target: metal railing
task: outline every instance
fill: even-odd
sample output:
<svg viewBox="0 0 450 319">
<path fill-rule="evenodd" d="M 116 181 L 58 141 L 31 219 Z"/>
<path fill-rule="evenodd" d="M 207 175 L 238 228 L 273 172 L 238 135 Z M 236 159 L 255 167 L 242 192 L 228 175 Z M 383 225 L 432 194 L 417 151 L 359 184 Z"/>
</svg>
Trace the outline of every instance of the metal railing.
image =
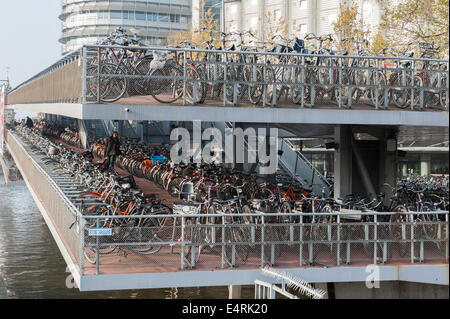
<svg viewBox="0 0 450 319">
<path fill-rule="evenodd" d="M 417 110 L 436 109 L 448 112 L 449 76 L 448 60 L 402 57 L 321 55 L 263 52 L 250 52 L 190 49 L 186 48 L 134 47 L 86 45 L 81 50 L 82 70 L 75 74 L 65 74 L 69 78 L 81 82 L 81 89 L 77 84 L 75 96 L 67 96 L 66 100 L 78 98 L 83 102 L 111 103 L 118 100 L 118 103 L 156 104 L 163 103 L 179 105 L 201 105 L 209 102 L 214 105 L 235 106 L 292 107 L 299 108 L 334 105 L 339 108 L 347 109 L 364 104 L 377 109 L 395 108 Z M 21 97 L 35 81 L 57 81 L 47 76 L 56 70 L 52 66 L 13 90 L 12 95 L 16 95 L 13 104 L 22 103 Z M 170 53 L 158 63 L 152 63 L 142 57 L 132 61 L 132 56 L 120 56 L 120 50 L 129 53 L 143 52 Z M 51 91 L 45 101 L 58 101 L 64 98 Z M 36 96 L 35 103 L 42 103 L 42 98 Z M 149 99 L 132 99 L 137 96 L 145 96 Z M 33 101 L 34 92 L 25 101 Z"/>
<path fill-rule="evenodd" d="M 249 214 L 222 214 L 127 216 L 83 216 L 80 220 L 85 230 L 83 247 L 91 254 L 92 265 L 85 264 L 87 268 L 96 269 L 95 273 L 99 273 L 104 266 L 111 271 L 114 267 L 126 266 L 140 267 L 151 272 L 156 263 L 174 271 L 197 268 L 201 269 L 232 268 L 245 265 L 258 268 L 267 265 L 282 267 L 288 265 L 298 267 L 317 265 L 329 267 L 352 264 L 448 262 L 448 212 L 439 211 L 430 213 L 419 212 L 397 213 L 358 213 L 373 218 L 372 222 L 356 222 L 344 219 L 353 214 L 336 212 L 332 213 L 299 213 L 283 214 L 298 222 L 286 223 L 269 222 L 280 215 L 259 213 Z M 441 217 L 433 222 L 417 221 L 412 217 L 427 214 Z M 154 227 L 134 227 L 139 219 L 153 220 Z M 258 220 L 252 223 L 230 223 L 229 218 L 244 218 Z M 408 216 L 409 222 L 391 222 L 390 217 L 400 215 Z M 113 221 L 126 220 L 125 226 L 101 228 Z M 320 216 L 335 217 L 335 222 L 314 222 Z M 215 219 L 215 223 L 206 224 L 196 222 L 205 219 Z M 95 234 L 101 229 L 101 238 Z M 145 256 L 148 251 L 151 257 Z"/>
<path fill-rule="evenodd" d="M 335 104 L 340 108 L 350 108 L 352 104 L 361 103 L 372 105 L 377 109 L 385 109 L 394 105 L 401 107 L 421 110 L 432 107 L 448 110 L 448 61 L 444 60 L 418 58 L 378 56 L 374 57 L 256 52 L 249 52 L 171 48 L 132 48 L 133 51 L 142 50 L 169 53 L 165 66 L 156 67 L 143 73 L 135 71 L 132 66 L 122 62 L 115 72 L 100 72 L 106 65 L 115 64 L 105 58 L 105 54 L 122 49 L 130 51 L 130 47 L 108 46 L 86 46 L 86 78 L 93 83 L 115 82 L 127 87 L 127 95 L 133 95 L 137 90 L 133 86 L 145 86 L 146 90 L 136 93 L 146 95 L 161 96 L 170 94 L 169 89 L 176 87 L 177 95 L 167 99 L 171 103 L 188 104 L 203 104 L 207 99 L 226 105 L 242 105 L 253 104 L 265 106 L 283 106 L 312 107 L 319 104 Z M 86 99 L 101 102 L 103 98 L 92 94 Z M 104 88 L 103 92 L 112 91 Z M 163 91 L 162 86 L 168 90 Z"/>
</svg>

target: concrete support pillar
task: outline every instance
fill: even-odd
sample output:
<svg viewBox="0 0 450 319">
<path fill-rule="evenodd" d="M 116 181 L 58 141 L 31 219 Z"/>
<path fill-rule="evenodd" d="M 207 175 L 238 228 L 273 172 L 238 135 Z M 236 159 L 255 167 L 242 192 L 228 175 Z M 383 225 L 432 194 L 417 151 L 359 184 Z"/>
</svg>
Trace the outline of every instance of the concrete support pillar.
<svg viewBox="0 0 450 319">
<path fill-rule="evenodd" d="M 144 140 L 143 122 L 144 121 L 136 121 L 136 133 L 141 142 L 145 141 Z"/>
<path fill-rule="evenodd" d="M 142 121 L 142 133 L 144 137 L 144 141 L 148 136 L 149 131 L 148 133 L 149 122 L 148 121 Z"/>
<path fill-rule="evenodd" d="M 354 157 L 356 160 L 358 171 L 362 180 L 366 193 L 369 196 L 373 196 L 377 193 L 370 178 L 368 169 L 366 166 L 364 159 L 360 150 L 355 140 L 352 135 L 351 141 L 352 149 L 352 150 Z"/>
<path fill-rule="evenodd" d="M 231 285 L 227 288 L 229 288 L 229 299 L 241 299 L 242 297 L 242 286 L 238 285 Z"/>
<path fill-rule="evenodd" d="M 423 176 L 428 176 L 430 173 L 430 164 L 431 156 L 428 154 L 421 154 L 420 159 L 420 175 Z"/>
<path fill-rule="evenodd" d="M 398 162 L 397 139 L 398 131 L 395 129 L 384 129 L 384 136 L 380 142 L 380 149 L 379 178 L 379 184 L 378 186 L 379 192 L 382 192 L 386 194 L 385 199 L 385 205 L 388 205 L 390 198 L 394 195 L 393 190 L 389 187 L 383 186 L 384 182 L 395 188 L 397 183 L 398 175 Z"/>
<path fill-rule="evenodd" d="M 339 125 L 335 127 L 335 143 L 337 144 L 337 148 L 335 149 L 334 164 L 334 178 L 335 182 L 334 187 L 334 194 L 335 198 L 341 198 L 347 195 L 352 193 L 352 150 L 351 143 L 353 137 L 352 133 L 351 126 L 347 125 Z"/>
<path fill-rule="evenodd" d="M 88 149 L 89 146 L 88 143 L 87 139 L 88 135 L 85 125 L 84 121 L 78 119 L 77 122 L 78 126 L 78 130 L 81 141 L 82 146 L 84 149 Z"/>
<path fill-rule="evenodd" d="M 403 164 L 401 168 L 402 172 L 402 177 L 406 177 L 408 173 L 407 168 L 407 164 L 405 164 L 407 163 Z"/>
</svg>

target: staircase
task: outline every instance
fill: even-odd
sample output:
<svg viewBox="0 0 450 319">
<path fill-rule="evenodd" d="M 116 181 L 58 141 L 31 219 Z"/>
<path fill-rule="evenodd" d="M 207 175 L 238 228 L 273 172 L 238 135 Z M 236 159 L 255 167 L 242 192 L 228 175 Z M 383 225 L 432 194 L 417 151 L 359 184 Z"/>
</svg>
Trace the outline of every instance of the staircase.
<svg viewBox="0 0 450 319">
<path fill-rule="evenodd" d="M 323 195 L 329 196 L 331 192 L 331 186 L 326 179 L 301 152 L 294 150 L 294 146 L 286 139 L 279 138 L 278 143 L 278 149 L 284 153 L 279 158 L 279 165 L 302 185 L 306 187 L 312 188 L 312 192 L 317 195 L 325 194 Z"/>
<path fill-rule="evenodd" d="M 331 192 L 331 186 L 326 179 L 308 160 L 304 155 L 299 152 L 294 150 L 294 146 L 287 139 L 279 138 L 278 141 L 278 150 L 282 151 L 282 155 L 278 157 L 278 164 L 281 169 L 295 179 L 304 187 L 311 188 L 313 193 L 317 195 L 322 195 L 329 196 Z M 232 128 L 232 122 L 220 122 L 213 125 L 224 133 L 226 128 Z M 254 172 L 259 164 L 256 162 L 250 170 Z M 247 152 L 248 150 L 248 143 L 244 141 L 244 146 Z"/>
</svg>

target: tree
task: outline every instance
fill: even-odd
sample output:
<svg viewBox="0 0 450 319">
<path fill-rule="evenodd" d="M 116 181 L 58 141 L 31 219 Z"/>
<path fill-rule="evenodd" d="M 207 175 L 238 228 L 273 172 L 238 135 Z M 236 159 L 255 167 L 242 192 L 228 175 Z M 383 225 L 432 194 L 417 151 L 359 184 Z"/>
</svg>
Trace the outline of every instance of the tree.
<svg viewBox="0 0 450 319">
<path fill-rule="evenodd" d="M 272 14 L 269 10 L 264 17 L 264 24 L 263 22 L 264 33 L 261 40 L 267 42 L 272 42 L 273 36 L 280 35 L 284 37 L 288 37 L 289 29 L 288 23 L 281 17 L 277 17 L 276 13 Z M 261 35 L 255 35 L 258 36 L 261 38 Z"/>
<path fill-rule="evenodd" d="M 378 33 L 374 35 L 370 42 L 370 50 L 376 53 L 378 53 L 384 49 L 388 48 L 389 45 L 384 36 L 383 33 L 379 32 Z"/>
<path fill-rule="evenodd" d="M 340 41 L 346 38 L 352 38 L 356 41 L 361 41 L 367 37 L 368 32 L 363 31 L 364 22 L 360 20 L 358 16 L 359 9 L 357 3 L 354 3 L 350 6 L 345 6 L 341 4 L 340 7 L 338 19 L 332 23 L 335 38 L 338 40 L 336 45 L 338 49 L 344 49 L 348 50 L 350 54 L 356 54 L 354 47 L 354 43 L 351 41 L 342 42 Z"/>
<path fill-rule="evenodd" d="M 196 28 L 191 27 L 188 31 L 182 31 L 169 35 L 167 39 L 168 46 L 178 46 L 184 41 L 189 41 L 195 44 L 199 44 L 205 42 L 206 40 L 210 40 L 210 30 L 219 31 L 220 29 L 218 22 L 216 18 L 211 9 L 205 10 L 205 3 L 206 2 L 202 1 L 199 8 L 200 16 L 199 26 Z M 214 41 L 220 42 L 221 38 L 218 33 L 212 33 Z M 206 44 L 202 44 L 202 48 L 206 47 Z"/>
<path fill-rule="evenodd" d="M 397 3 L 385 7 L 380 26 L 380 30 L 385 34 L 385 38 L 391 47 L 398 50 L 403 50 L 408 43 L 418 44 L 418 42 L 434 42 L 436 46 L 440 46 L 440 52 L 441 56 L 448 56 L 449 52 L 449 0 L 402 0 Z"/>
</svg>

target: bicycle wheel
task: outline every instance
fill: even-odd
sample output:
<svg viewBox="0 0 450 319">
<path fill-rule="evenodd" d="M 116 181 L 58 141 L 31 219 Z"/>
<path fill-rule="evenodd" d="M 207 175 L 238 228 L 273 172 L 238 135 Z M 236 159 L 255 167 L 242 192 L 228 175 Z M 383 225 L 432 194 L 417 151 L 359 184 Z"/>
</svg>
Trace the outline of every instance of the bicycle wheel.
<svg viewBox="0 0 450 319">
<path fill-rule="evenodd" d="M 97 260 L 97 247 L 93 246 L 89 246 L 84 248 L 84 255 L 87 261 L 92 264 L 96 264 Z M 98 255 L 105 255 L 113 253 L 117 248 L 117 246 L 111 245 L 110 246 L 106 246 L 100 247 L 98 251 Z M 97 242 L 97 238 L 89 236 L 89 229 L 85 227 L 85 244 L 91 244 L 89 245 L 96 244 Z M 99 241 L 99 245 L 101 243 L 108 239 L 100 238 Z"/>
<path fill-rule="evenodd" d="M 202 246 L 202 250 L 206 247 L 210 252 L 215 249 L 215 245 L 217 238 L 217 233 L 216 224 L 217 222 L 216 217 L 213 216 L 211 217 L 207 215 L 211 215 L 216 214 L 216 210 L 214 206 L 209 206 L 207 209 L 207 213 L 205 217 L 203 217 L 201 223 L 202 224 L 201 231 L 201 237 L 207 245 Z M 208 243 L 210 244 L 212 245 L 208 245 Z"/>
<path fill-rule="evenodd" d="M 227 67 L 227 73 L 225 87 L 225 92 L 227 101 L 233 103 L 233 105 L 236 105 L 241 94 L 242 87 L 240 85 L 237 81 L 238 81 L 238 77 L 235 71 L 231 67 Z"/>
<path fill-rule="evenodd" d="M 318 84 L 318 80 L 317 73 L 310 69 L 306 69 L 303 93 L 301 87 L 295 87 L 294 91 L 292 94 L 293 103 L 297 104 L 301 104 L 302 98 L 303 97 L 304 104 L 307 106 L 313 107 L 315 103 L 316 99 L 316 90 L 319 87 L 314 87 L 310 85 Z M 296 78 L 296 83 L 303 83 L 301 72 L 298 72 Z"/>
<path fill-rule="evenodd" d="M 255 69 L 249 66 L 245 66 L 243 74 L 244 80 L 247 84 L 248 96 L 250 103 L 255 105 L 261 102 L 264 90 L 263 81 L 263 76 L 259 67 Z"/>
<path fill-rule="evenodd" d="M 143 59 L 134 67 L 135 71 L 134 75 L 138 75 L 143 77 L 142 78 L 136 79 L 134 82 L 134 87 L 137 93 L 142 95 L 146 95 L 151 94 L 151 93 L 149 89 L 149 78 L 148 78 L 151 71 L 150 65 L 151 65 L 152 60 L 150 59 Z"/>
<path fill-rule="evenodd" d="M 179 195 L 180 191 L 180 185 L 181 179 L 179 178 L 173 178 L 168 185 L 167 189 L 169 194 L 173 197 L 177 197 Z"/>
<path fill-rule="evenodd" d="M 378 100 L 378 106 L 383 108 L 384 106 L 385 108 L 386 102 L 384 88 L 386 85 L 386 78 L 385 74 L 381 71 L 375 71 L 378 75 L 378 83 L 377 81 L 377 77 L 376 73 L 372 73 L 371 77 L 370 78 L 370 85 L 379 86 L 378 92 L 378 94 L 376 89 L 375 88 L 369 89 L 369 97 L 371 101 L 374 105 L 376 105 Z"/>
<path fill-rule="evenodd" d="M 192 260 L 192 254 L 195 253 L 195 248 L 200 246 L 194 244 L 199 244 L 201 241 L 201 227 L 198 227 L 196 219 L 191 218 L 187 218 L 185 222 L 185 236 L 184 241 L 192 243 L 184 246 L 184 262 L 188 264 L 191 268 L 193 267 Z M 194 258 L 195 262 L 199 260 L 201 254 L 196 254 Z"/>
<path fill-rule="evenodd" d="M 102 63 L 99 73 L 103 75 L 99 77 L 91 77 L 87 78 L 87 83 L 86 85 L 91 96 L 95 98 L 98 96 L 98 86 L 100 89 L 100 101 L 103 102 L 111 103 L 116 101 L 123 97 L 127 90 L 127 79 L 123 76 L 127 73 L 120 66 L 110 63 Z M 94 74 L 98 72 L 98 66 L 92 65 L 88 71 Z"/>
<path fill-rule="evenodd" d="M 244 263 L 247 261 L 249 254 L 249 243 L 251 240 L 250 236 L 249 227 L 243 226 L 240 225 L 246 225 L 242 223 L 236 223 L 234 228 L 233 226 L 232 230 L 232 234 L 233 242 L 237 244 L 236 246 L 235 244 L 236 255 L 237 259 L 242 263 Z"/>
<path fill-rule="evenodd" d="M 402 89 L 401 86 L 411 86 L 411 76 L 408 74 L 405 75 L 405 85 L 403 85 L 403 75 L 400 73 L 395 75 L 394 79 L 391 85 L 398 87 L 391 90 L 391 98 L 394 103 L 396 107 L 404 109 L 405 108 L 411 107 L 411 105 L 416 106 L 418 105 L 420 99 L 420 95 L 418 89 L 413 89 L 414 94 L 414 98 L 412 98 L 412 89 Z M 419 89 L 422 85 L 422 81 L 419 77 L 415 76 L 414 79 L 414 87 Z"/>
<path fill-rule="evenodd" d="M 353 104 L 357 100 L 353 97 L 355 96 L 356 98 L 358 91 L 354 89 L 350 93 L 350 86 L 355 83 L 353 83 L 352 74 L 348 73 L 349 72 L 345 69 L 342 75 L 342 86 L 334 89 L 334 93 L 333 96 L 336 102 L 342 106 L 345 107 L 350 108 L 349 95 L 351 100 Z M 335 81 L 337 83 L 339 83 L 339 78 L 336 74 Z"/>
<path fill-rule="evenodd" d="M 187 74 L 186 89 L 186 98 L 189 103 L 194 104 L 204 104 L 207 94 L 206 83 L 201 81 L 204 80 L 201 70 L 197 70 L 193 65 L 187 65 L 186 74 Z"/>
<path fill-rule="evenodd" d="M 332 257 L 336 252 L 337 247 L 335 244 L 331 243 L 331 241 L 336 240 L 336 235 L 337 231 L 334 222 L 334 217 L 332 216 L 322 216 L 320 220 L 321 223 L 327 224 L 325 229 L 325 226 L 320 226 L 320 238 L 329 243 L 325 244 L 329 247 Z M 333 208 L 328 204 L 327 204 L 323 206 L 323 208 L 319 211 L 322 213 L 331 213 L 333 212 Z"/>
<path fill-rule="evenodd" d="M 437 214 L 420 214 L 419 217 L 424 223 L 421 228 L 424 235 L 425 239 L 437 239 L 438 232 L 439 230 L 439 225 L 436 223 L 440 220 L 439 219 Z M 423 210 L 424 212 L 428 212 L 433 211 L 429 208 L 433 206 L 433 204 L 431 203 L 424 203 Z"/>
<path fill-rule="evenodd" d="M 398 251 L 400 257 L 405 257 L 408 251 L 408 243 L 404 242 L 407 238 L 407 232 L 406 228 L 407 228 L 405 224 L 407 220 L 406 215 L 395 214 L 390 216 L 390 221 L 389 231 L 391 235 L 391 238 L 395 240 L 395 244 L 397 245 Z M 394 208 L 394 212 L 407 212 L 408 210 L 404 205 L 400 205 Z"/>
<path fill-rule="evenodd" d="M 167 104 L 172 103 L 182 97 L 183 91 L 183 72 L 178 66 L 168 63 L 167 62 L 163 68 L 156 69 L 151 72 L 150 76 L 152 77 L 148 83 L 148 88 L 153 98 L 159 102 Z"/>
<path fill-rule="evenodd" d="M 268 83 L 266 87 L 267 97 L 267 104 L 272 106 L 276 106 L 278 101 L 279 101 L 281 93 L 281 86 L 277 84 L 278 79 L 277 78 L 276 70 L 272 67 L 267 67 L 266 71 L 266 75 L 267 81 L 269 84 Z"/>
<path fill-rule="evenodd" d="M 138 254 L 149 255 L 158 253 L 162 249 L 162 245 L 156 245 L 153 243 L 161 242 L 163 241 L 158 235 L 156 230 L 157 226 L 150 219 L 137 227 L 132 227 L 129 231 L 126 237 L 126 240 L 135 243 L 139 243 L 139 245 L 133 246 L 127 246 L 129 249 Z"/>
</svg>

